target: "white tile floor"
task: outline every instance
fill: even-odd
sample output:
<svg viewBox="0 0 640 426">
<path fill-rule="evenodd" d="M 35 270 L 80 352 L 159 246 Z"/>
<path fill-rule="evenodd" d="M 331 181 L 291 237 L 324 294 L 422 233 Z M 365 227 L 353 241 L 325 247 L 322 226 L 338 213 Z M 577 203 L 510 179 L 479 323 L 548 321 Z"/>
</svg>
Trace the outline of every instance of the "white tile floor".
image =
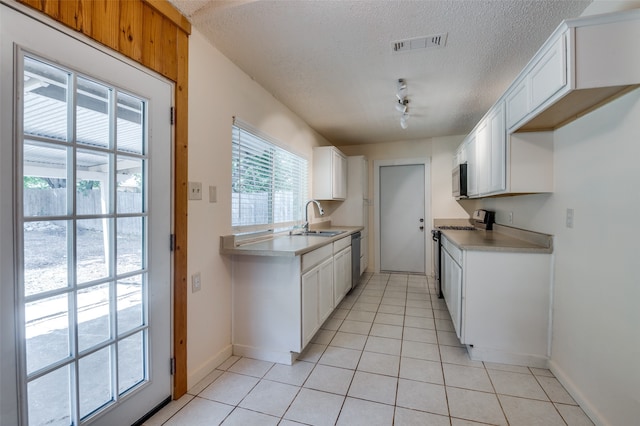
<svg viewBox="0 0 640 426">
<path fill-rule="evenodd" d="M 165 425 L 169 426 L 228 425 L 446 425 L 457 426 L 481 424 L 504 425 L 593 425 L 588 418 L 549 370 L 471 361 L 456 337 L 450 318 L 443 301 L 437 298 L 431 278 L 394 274 L 365 274 L 361 282 L 341 303 L 294 365 L 290 366 L 232 356 L 178 401 L 173 401 L 147 422 L 146 426 Z"/>
</svg>

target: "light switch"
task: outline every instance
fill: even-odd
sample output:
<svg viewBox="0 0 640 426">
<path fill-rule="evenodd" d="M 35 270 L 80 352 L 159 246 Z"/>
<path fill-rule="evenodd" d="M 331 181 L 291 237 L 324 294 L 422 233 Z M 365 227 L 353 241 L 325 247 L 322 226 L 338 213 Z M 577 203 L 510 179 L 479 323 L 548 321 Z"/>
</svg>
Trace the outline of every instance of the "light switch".
<svg viewBox="0 0 640 426">
<path fill-rule="evenodd" d="M 202 200 L 202 183 L 200 182 L 189 182 L 189 200 Z"/>
<path fill-rule="evenodd" d="M 566 211 L 566 227 L 569 228 L 573 228 L 574 220 L 574 209 L 570 208 L 567 208 Z"/>
<path fill-rule="evenodd" d="M 217 201 L 217 187 L 215 186 L 209 186 L 209 202 L 212 203 L 216 203 Z"/>
</svg>

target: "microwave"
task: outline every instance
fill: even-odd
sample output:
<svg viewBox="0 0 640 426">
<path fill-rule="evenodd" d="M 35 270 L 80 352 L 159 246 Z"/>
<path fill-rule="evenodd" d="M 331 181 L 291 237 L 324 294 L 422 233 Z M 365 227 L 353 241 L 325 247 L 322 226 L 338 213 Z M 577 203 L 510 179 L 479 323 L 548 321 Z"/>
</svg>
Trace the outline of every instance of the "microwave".
<svg viewBox="0 0 640 426">
<path fill-rule="evenodd" d="M 467 165 L 466 163 L 460 164 L 453 169 L 452 174 L 452 183 L 453 195 L 456 199 L 468 197 L 467 186 Z"/>
</svg>

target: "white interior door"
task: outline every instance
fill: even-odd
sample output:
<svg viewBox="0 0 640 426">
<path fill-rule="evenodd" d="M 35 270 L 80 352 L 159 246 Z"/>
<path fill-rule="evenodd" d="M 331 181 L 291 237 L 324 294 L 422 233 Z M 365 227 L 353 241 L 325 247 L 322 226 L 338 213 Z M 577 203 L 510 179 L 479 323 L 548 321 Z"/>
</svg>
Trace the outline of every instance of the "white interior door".
<svg viewBox="0 0 640 426">
<path fill-rule="evenodd" d="M 17 373 L 12 384 L 3 383 L 3 397 L 11 384 L 18 397 L 15 423 L 34 425 L 131 424 L 171 395 L 170 359 L 171 355 L 171 255 L 168 242 L 171 231 L 171 128 L 169 114 L 172 103 L 172 85 L 70 36 L 2 5 L 0 19 L 2 31 L 2 97 L 15 92 L 13 106 L 2 105 L 1 180 L 14 182 L 10 189 L 2 185 L 2 197 L 15 200 L 11 223 L 15 243 L 3 240 L 3 254 L 11 252 L 14 261 L 10 275 L 2 264 L 2 320 L 9 319 L 15 328 L 12 336 L 3 328 L 2 341 L 10 341 L 17 355 L 15 364 L 2 358 L 2 364 Z M 7 229 L 8 215 L 5 209 L 0 216 L 2 229 Z M 6 144 L 13 145 L 12 161 L 7 160 Z M 13 288 L 13 303 L 9 303 L 7 287 Z"/>
<path fill-rule="evenodd" d="M 379 168 L 380 263 L 380 270 L 394 272 L 425 273 L 425 168 L 424 164 L 410 164 L 383 166 Z"/>
</svg>

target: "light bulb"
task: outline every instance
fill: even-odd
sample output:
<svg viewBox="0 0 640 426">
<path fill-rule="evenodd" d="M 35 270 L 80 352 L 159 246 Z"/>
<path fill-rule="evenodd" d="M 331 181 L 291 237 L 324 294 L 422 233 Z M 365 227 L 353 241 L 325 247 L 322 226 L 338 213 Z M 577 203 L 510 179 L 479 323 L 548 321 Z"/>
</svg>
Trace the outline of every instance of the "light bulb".
<svg viewBox="0 0 640 426">
<path fill-rule="evenodd" d="M 407 129 L 408 127 L 407 121 L 409 117 L 410 116 L 406 113 L 405 113 L 401 116 L 400 120 L 400 124 L 402 129 Z"/>
</svg>

